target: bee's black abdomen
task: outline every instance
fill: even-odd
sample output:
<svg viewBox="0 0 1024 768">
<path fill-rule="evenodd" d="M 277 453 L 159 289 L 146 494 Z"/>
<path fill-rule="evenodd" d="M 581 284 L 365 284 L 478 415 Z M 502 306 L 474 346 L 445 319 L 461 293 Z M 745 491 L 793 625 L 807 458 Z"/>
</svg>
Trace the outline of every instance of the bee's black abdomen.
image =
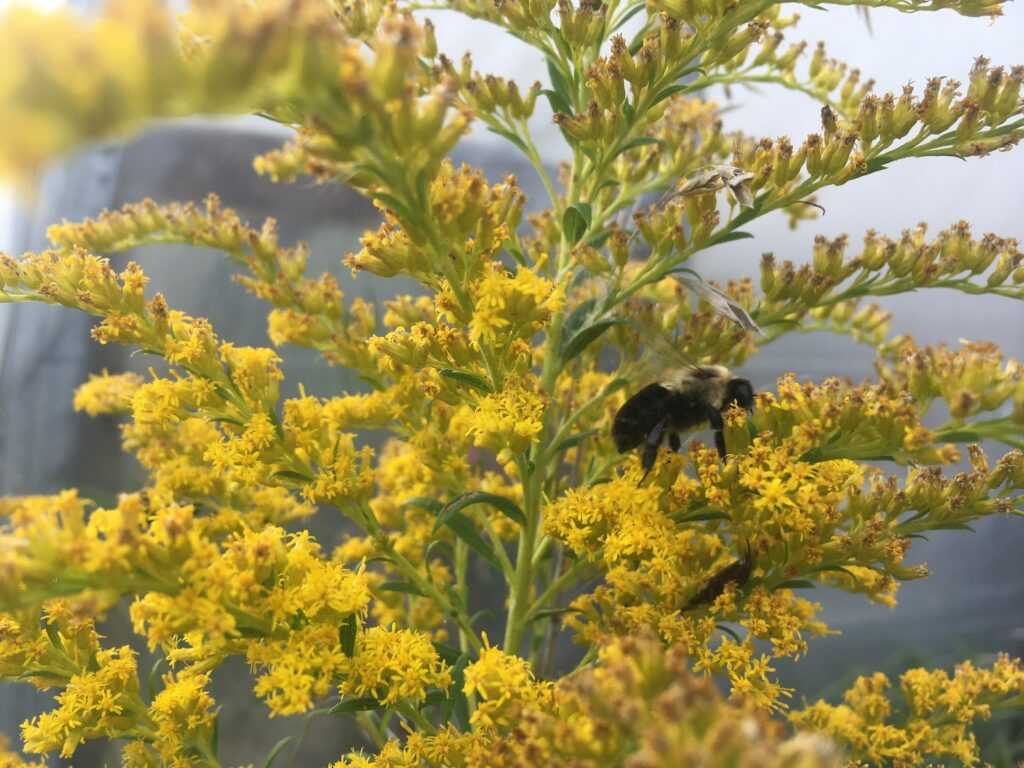
<svg viewBox="0 0 1024 768">
<path fill-rule="evenodd" d="M 627 400 L 613 420 L 612 435 L 618 452 L 626 452 L 644 443 L 654 428 L 667 414 L 675 395 L 661 384 L 653 383 L 648 385 Z"/>
</svg>

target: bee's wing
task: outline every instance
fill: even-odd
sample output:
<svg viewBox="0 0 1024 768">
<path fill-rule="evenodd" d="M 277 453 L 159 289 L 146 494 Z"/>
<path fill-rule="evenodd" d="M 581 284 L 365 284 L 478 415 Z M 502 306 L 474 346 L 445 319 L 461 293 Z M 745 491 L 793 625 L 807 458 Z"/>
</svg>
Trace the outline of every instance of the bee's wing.
<svg viewBox="0 0 1024 768">
<path fill-rule="evenodd" d="M 625 368 L 628 375 L 637 381 L 661 380 L 666 371 L 693 368 L 697 364 L 682 351 L 678 336 L 681 332 L 681 327 L 671 334 L 654 328 L 645 328 L 644 343 L 637 358 Z"/>
<path fill-rule="evenodd" d="M 739 325 L 748 332 L 763 336 L 764 332 L 757 324 L 746 310 L 734 300 L 717 288 L 694 277 L 683 275 L 676 275 L 675 279 L 708 304 L 714 311 Z"/>
</svg>

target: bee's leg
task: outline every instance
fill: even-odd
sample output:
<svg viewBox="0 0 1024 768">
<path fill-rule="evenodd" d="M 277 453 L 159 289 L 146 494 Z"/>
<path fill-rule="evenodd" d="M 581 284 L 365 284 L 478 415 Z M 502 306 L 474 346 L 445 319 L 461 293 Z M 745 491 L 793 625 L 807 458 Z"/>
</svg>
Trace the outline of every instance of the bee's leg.
<svg viewBox="0 0 1024 768">
<path fill-rule="evenodd" d="M 724 425 L 721 413 L 715 408 L 709 404 L 706 404 L 706 412 L 709 423 L 714 432 L 715 444 L 720 457 L 724 461 L 727 457 L 723 431 Z"/>
<path fill-rule="evenodd" d="M 681 446 L 681 438 L 677 432 L 670 432 L 668 438 L 668 442 L 671 449 L 673 453 L 678 453 Z"/>
<path fill-rule="evenodd" d="M 656 456 L 664 435 L 664 431 L 669 419 L 666 417 L 659 421 L 650 432 L 641 457 L 641 466 L 644 472 L 640 482 L 642 484 L 655 462 Z"/>
</svg>

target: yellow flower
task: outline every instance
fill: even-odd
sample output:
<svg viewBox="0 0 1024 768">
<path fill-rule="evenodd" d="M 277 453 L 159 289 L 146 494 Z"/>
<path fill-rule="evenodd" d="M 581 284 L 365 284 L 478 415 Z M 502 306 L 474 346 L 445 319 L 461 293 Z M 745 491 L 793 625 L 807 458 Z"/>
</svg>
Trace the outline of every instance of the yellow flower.
<svg viewBox="0 0 1024 768">
<path fill-rule="evenodd" d="M 354 655 L 342 663 L 340 669 L 341 682 L 339 688 L 345 696 L 371 696 L 384 705 L 406 702 L 416 703 L 423 700 L 429 689 L 446 689 L 452 682 L 450 667 L 441 661 L 427 634 L 404 629 L 377 627 L 371 627 L 357 637 Z"/>
<path fill-rule="evenodd" d="M 532 388 L 527 388 L 527 381 L 509 381 L 501 391 L 491 395 L 479 396 L 476 402 L 476 407 L 468 422 L 467 434 L 472 436 L 474 444 L 497 453 L 499 461 L 504 464 L 509 462 L 515 453 L 521 453 L 537 440 L 543 428 L 543 416 L 548 403 L 547 398 Z"/>
<path fill-rule="evenodd" d="M 513 714 L 523 706 L 545 710 L 553 704 L 551 683 L 537 681 L 534 677 L 528 662 L 517 656 L 509 655 L 498 648 L 487 645 L 477 660 L 468 665 L 464 672 L 464 692 L 468 695 L 478 694 L 480 701 L 471 716 L 471 723 L 480 727 L 505 729 L 515 724 Z"/>
<path fill-rule="evenodd" d="M 564 307 L 564 290 L 548 279 L 538 276 L 534 270 L 522 266 L 512 275 L 499 265 L 493 265 L 473 287 L 474 310 L 469 329 L 471 339 L 479 346 L 494 346 L 501 340 L 520 338 L 530 338 L 540 330 L 552 315 Z"/>
<path fill-rule="evenodd" d="M 347 661 L 339 640 L 338 627 L 330 624 L 315 624 L 289 631 L 285 637 L 247 643 L 246 657 L 251 664 L 264 670 L 257 678 L 254 692 L 268 704 L 271 716 L 280 715 L 284 716 L 306 712 L 314 706 L 316 699 L 324 697 L 332 690 L 335 678 L 347 668 Z"/>
<path fill-rule="evenodd" d="M 980 755 L 974 735 L 967 730 L 973 721 L 988 718 L 995 707 L 1017 707 L 1024 698 L 1024 674 L 1019 661 L 1002 654 L 990 668 L 979 668 L 968 662 L 957 665 L 952 676 L 942 670 L 910 669 L 899 679 L 908 711 L 895 710 L 886 695 L 891 681 L 882 673 L 859 678 L 845 695 L 845 704 L 832 706 L 821 700 L 790 714 L 791 721 L 799 727 L 821 731 L 850 749 L 853 757 L 873 763 L 902 762 L 916 765 L 951 756 L 966 765 L 977 765 Z"/>
<path fill-rule="evenodd" d="M 119 648 L 99 650 L 96 655 L 94 668 L 72 675 L 65 689 L 56 696 L 57 709 L 27 720 L 22 726 L 22 737 L 27 750 L 33 752 L 47 752 L 58 748 L 62 757 L 71 757 L 82 742 L 88 739 L 132 732 L 138 712 L 144 707 L 141 700 L 133 651 L 125 645 Z"/>
<path fill-rule="evenodd" d="M 35 762 L 29 763 L 25 761 L 15 752 L 8 751 L 8 739 L 2 734 L 0 734 L 0 768 L 45 768 L 45 764 Z"/>
<path fill-rule="evenodd" d="M 143 383 L 142 377 L 135 373 L 109 374 L 105 371 L 100 375 L 90 375 L 89 380 L 77 388 L 72 405 L 76 411 L 84 411 L 91 416 L 126 412 L 130 409 L 133 395 Z"/>
<path fill-rule="evenodd" d="M 154 744 L 164 760 L 171 762 L 186 757 L 188 750 L 198 744 L 208 751 L 213 747 L 213 735 L 215 723 L 215 702 L 206 689 L 210 682 L 210 674 L 186 669 L 177 674 L 164 674 L 163 679 L 163 689 L 159 691 L 149 707 L 149 714 L 156 726 L 157 737 Z"/>
</svg>

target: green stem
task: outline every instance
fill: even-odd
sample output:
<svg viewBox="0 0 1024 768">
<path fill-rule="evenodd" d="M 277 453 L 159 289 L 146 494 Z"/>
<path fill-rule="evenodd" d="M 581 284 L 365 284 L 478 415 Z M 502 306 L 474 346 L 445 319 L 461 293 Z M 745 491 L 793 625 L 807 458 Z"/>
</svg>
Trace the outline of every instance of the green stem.
<svg viewBox="0 0 1024 768">
<path fill-rule="evenodd" d="M 410 722 L 416 725 L 420 733 L 431 735 L 436 734 L 436 729 L 433 724 L 429 721 L 421 711 L 407 701 L 403 701 L 395 704 L 392 708 Z"/>
<path fill-rule="evenodd" d="M 507 554 L 502 540 L 495 530 L 492 520 L 478 505 L 474 509 L 476 518 L 487 534 L 491 542 L 496 555 L 499 561 L 501 568 L 507 579 L 512 579 L 514 571 L 513 566 Z"/>
<path fill-rule="evenodd" d="M 565 587 L 571 584 L 592 562 L 580 556 L 571 566 L 555 579 L 551 583 L 537 598 L 526 613 L 525 620 L 530 621 L 554 597 Z"/>
<path fill-rule="evenodd" d="M 453 618 L 470 644 L 478 653 L 483 650 L 483 646 L 472 627 L 468 617 L 463 609 L 452 604 L 450 600 L 428 580 L 420 572 L 411 562 L 397 551 L 387 535 L 378 527 L 371 511 L 365 510 L 369 525 L 369 530 L 378 548 L 403 574 L 417 589 L 432 600 L 444 614 Z"/>
<path fill-rule="evenodd" d="M 846 113 L 839 104 L 821 92 L 804 83 L 779 75 L 764 74 L 760 75 L 749 74 L 750 70 L 741 72 L 725 73 L 704 77 L 697 80 L 685 92 L 690 93 L 702 90 L 712 85 L 727 85 L 743 83 L 760 83 L 777 85 L 803 94 L 829 106 L 842 117 L 846 117 Z"/>
</svg>

